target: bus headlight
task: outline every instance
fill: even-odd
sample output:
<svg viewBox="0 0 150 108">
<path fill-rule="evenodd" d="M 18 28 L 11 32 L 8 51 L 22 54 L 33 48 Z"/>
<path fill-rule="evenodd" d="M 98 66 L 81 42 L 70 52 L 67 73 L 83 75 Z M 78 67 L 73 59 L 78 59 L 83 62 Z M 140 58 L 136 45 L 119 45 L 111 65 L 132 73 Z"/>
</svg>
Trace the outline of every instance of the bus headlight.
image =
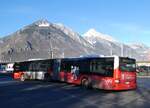
<svg viewBox="0 0 150 108">
<path fill-rule="evenodd" d="M 115 83 L 120 83 L 120 80 L 115 80 Z"/>
</svg>

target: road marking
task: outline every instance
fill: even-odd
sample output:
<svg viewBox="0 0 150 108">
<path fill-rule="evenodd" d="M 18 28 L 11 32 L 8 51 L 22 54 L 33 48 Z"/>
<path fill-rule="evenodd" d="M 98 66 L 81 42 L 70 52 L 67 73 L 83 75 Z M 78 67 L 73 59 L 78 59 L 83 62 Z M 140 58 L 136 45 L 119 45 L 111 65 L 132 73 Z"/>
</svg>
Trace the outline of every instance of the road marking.
<svg viewBox="0 0 150 108">
<path fill-rule="evenodd" d="M 0 81 L 0 84 L 9 84 L 19 82 L 17 81 Z"/>
</svg>

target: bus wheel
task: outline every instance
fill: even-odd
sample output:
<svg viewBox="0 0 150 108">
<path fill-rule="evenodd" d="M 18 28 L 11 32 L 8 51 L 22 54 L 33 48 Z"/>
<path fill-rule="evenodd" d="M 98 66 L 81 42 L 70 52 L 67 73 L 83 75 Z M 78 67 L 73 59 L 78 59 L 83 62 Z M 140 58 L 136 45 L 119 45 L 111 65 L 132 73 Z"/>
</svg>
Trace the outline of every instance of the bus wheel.
<svg viewBox="0 0 150 108">
<path fill-rule="evenodd" d="M 85 88 L 90 88 L 90 85 L 88 79 L 84 78 L 83 80 L 82 78 L 81 85 Z"/>
<path fill-rule="evenodd" d="M 23 73 L 20 78 L 20 81 L 25 81 L 25 77 Z"/>
<path fill-rule="evenodd" d="M 47 81 L 45 82 L 50 81 L 51 81 L 51 78 L 49 74 L 45 74 L 44 77 L 44 81 Z"/>
</svg>

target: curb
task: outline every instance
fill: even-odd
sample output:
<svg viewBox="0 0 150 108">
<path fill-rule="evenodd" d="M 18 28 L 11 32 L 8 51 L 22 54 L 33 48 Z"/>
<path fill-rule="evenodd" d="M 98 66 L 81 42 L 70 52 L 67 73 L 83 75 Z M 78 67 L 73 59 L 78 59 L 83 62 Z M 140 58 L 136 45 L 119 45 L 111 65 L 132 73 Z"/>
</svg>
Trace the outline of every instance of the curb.
<svg viewBox="0 0 150 108">
<path fill-rule="evenodd" d="M 137 76 L 137 78 L 150 78 L 150 76 Z"/>
</svg>

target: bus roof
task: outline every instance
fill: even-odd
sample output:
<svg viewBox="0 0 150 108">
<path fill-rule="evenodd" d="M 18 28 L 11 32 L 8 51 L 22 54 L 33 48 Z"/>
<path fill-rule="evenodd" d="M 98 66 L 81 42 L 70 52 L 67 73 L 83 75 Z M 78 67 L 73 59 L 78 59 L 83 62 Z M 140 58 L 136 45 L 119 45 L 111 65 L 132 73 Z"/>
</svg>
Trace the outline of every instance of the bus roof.
<svg viewBox="0 0 150 108">
<path fill-rule="evenodd" d="M 107 58 L 113 58 L 118 57 L 119 59 L 119 57 L 123 58 L 134 59 L 132 58 L 126 57 L 116 56 L 118 55 L 114 55 L 112 56 L 104 56 L 100 57 L 96 56 L 94 58 L 94 56 L 80 57 L 75 57 L 61 58 L 53 58 L 55 59 L 46 58 L 42 59 L 42 58 L 31 59 L 23 61 L 16 61 L 15 63 L 27 62 L 38 61 L 42 61 L 55 60 L 87 60 L 94 59 Z M 1 64 L 11 64 L 9 63 L 0 63 Z"/>
</svg>

